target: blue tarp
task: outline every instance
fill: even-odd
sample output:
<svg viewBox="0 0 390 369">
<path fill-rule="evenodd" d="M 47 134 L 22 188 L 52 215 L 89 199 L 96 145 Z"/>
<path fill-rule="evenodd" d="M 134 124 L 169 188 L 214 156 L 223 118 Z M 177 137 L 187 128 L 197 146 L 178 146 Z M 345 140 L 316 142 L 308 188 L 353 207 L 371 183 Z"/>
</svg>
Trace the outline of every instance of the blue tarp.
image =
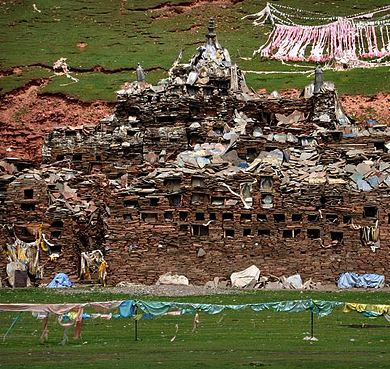
<svg viewBox="0 0 390 369">
<path fill-rule="evenodd" d="M 384 275 L 372 274 L 364 274 L 360 275 L 355 273 L 350 273 L 348 272 L 343 274 L 339 277 L 338 284 L 338 288 L 346 288 L 361 287 L 365 287 L 378 288 L 383 286 L 385 279 Z"/>
<path fill-rule="evenodd" d="M 124 301 L 120 304 L 119 308 L 119 312 L 121 317 L 126 318 L 133 316 L 135 313 L 135 301 L 133 300 L 127 300 L 129 301 Z"/>
<path fill-rule="evenodd" d="M 68 276 L 64 273 L 58 273 L 53 279 L 46 287 L 49 288 L 57 288 L 72 287 L 72 285 L 70 281 Z"/>
</svg>

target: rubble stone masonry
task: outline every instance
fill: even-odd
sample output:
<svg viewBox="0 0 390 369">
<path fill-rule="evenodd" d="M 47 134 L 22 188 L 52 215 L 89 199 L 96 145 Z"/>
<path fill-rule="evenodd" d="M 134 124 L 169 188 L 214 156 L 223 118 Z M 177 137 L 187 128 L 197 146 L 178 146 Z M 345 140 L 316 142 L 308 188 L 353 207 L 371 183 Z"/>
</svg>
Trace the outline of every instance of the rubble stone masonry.
<svg viewBox="0 0 390 369">
<path fill-rule="evenodd" d="M 253 94 L 246 86 L 244 75 L 230 59 L 229 52 L 218 44 L 211 21 L 205 44 L 187 65 L 176 60 L 167 79 L 154 86 L 147 84 L 139 67 L 139 79 L 118 92 L 118 104 L 114 113 L 97 124 L 55 129 L 46 135 L 42 153 L 42 166 L 35 170 L 29 162 L 8 158 L 1 160 L 0 192 L 1 250 L 16 237 L 26 242 L 35 241 L 33 229 L 40 225 L 52 246 L 50 252 L 40 251 L 40 264 L 44 270 L 43 280 L 47 281 L 58 272 L 65 272 L 75 281 L 79 276 L 80 255 L 82 251 L 102 250 L 108 263 L 108 284 L 115 284 L 121 281 L 150 284 L 155 283 L 160 275 L 170 271 L 186 275 L 192 284 L 203 284 L 215 277 L 228 278 L 231 273 L 255 264 L 264 273 L 278 276 L 300 273 L 304 279 L 325 282 L 333 281 L 343 272 L 388 274 L 390 217 L 388 202 L 390 190 L 390 166 L 387 142 L 390 132 L 386 126 L 356 127 L 343 111 L 333 84 L 325 82 L 318 93 L 313 94 L 313 84 L 307 87 L 299 100 Z M 6 280 L 6 254 L 0 260 L 1 277 Z"/>
</svg>

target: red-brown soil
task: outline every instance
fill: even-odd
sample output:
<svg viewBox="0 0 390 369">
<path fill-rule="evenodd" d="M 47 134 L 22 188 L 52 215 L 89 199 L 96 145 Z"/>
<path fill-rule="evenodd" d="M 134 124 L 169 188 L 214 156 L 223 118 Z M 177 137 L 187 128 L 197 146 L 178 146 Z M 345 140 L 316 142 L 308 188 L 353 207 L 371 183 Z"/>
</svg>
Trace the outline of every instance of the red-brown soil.
<svg viewBox="0 0 390 369">
<path fill-rule="evenodd" d="M 355 119 L 357 123 L 364 124 L 367 120 L 371 119 L 376 121 L 380 124 L 385 124 L 390 125 L 390 94 L 379 93 L 372 96 L 365 96 L 357 95 L 353 96 L 349 95 L 344 95 L 339 97 L 342 105 L 347 115 Z M 297 98 L 301 91 L 297 89 L 291 89 L 280 92 L 280 95 L 286 98 Z M 262 93 L 266 93 L 264 90 Z"/>
<path fill-rule="evenodd" d="M 348 95 L 340 97 L 340 100 L 347 114 L 356 118 L 359 123 L 368 119 L 376 120 L 380 124 L 385 124 L 390 125 L 390 94 L 379 93 L 373 96 L 348 96 Z"/>
<path fill-rule="evenodd" d="M 85 103 L 76 100 L 68 99 L 65 97 L 38 95 L 39 86 L 30 86 L 16 93 L 8 94 L 7 96 L 0 98 L 0 158 L 5 157 L 14 157 L 36 161 L 41 160 L 41 149 L 43 144 L 44 134 L 52 130 L 53 126 L 79 126 L 85 124 L 93 124 L 98 122 L 102 118 L 112 113 L 113 109 L 113 104 L 102 102 Z"/>
</svg>

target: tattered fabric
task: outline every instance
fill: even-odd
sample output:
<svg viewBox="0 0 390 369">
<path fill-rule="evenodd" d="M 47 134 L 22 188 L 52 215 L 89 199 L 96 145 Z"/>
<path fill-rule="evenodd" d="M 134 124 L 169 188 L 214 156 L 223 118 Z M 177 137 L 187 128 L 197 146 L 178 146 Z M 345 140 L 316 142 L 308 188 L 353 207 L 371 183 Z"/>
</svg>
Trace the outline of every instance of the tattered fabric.
<svg viewBox="0 0 390 369">
<path fill-rule="evenodd" d="M 328 301 L 316 300 L 297 300 L 293 301 L 288 301 L 264 303 L 253 304 L 233 305 L 202 304 L 190 303 L 168 302 L 153 302 L 137 301 L 136 304 L 142 310 L 153 315 L 162 315 L 167 313 L 171 309 L 179 309 L 192 308 L 210 314 L 217 314 L 225 310 L 239 310 L 249 308 L 257 312 L 265 310 L 273 310 L 277 312 L 297 312 L 310 311 L 320 316 L 324 316 L 329 314 L 333 311 L 335 307 L 346 304 L 343 302 Z"/>
<path fill-rule="evenodd" d="M 347 313 L 353 311 L 359 312 L 360 313 L 368 317 L 374 317 L 384 315 L 389 315 L 390 313 L 390 305 L 374 304 L 349 303 L 346 303 L 344 307 L 343 312 Z"/>
<path fill-rule="evenodd" d="M 77 309 L 88 307 L 92 307 L 106 309 L 113 309 L 118 307 L 123 301 L 110 301 L 108 302 L 100 302 L 78 303 L 56 304 L 12 304 L 10 303 L 0 304 L 0 311 L 25 311 L 45 313 L 53 313 L 58 315 L 66 313 L 72 310 Z"/>
</svg>

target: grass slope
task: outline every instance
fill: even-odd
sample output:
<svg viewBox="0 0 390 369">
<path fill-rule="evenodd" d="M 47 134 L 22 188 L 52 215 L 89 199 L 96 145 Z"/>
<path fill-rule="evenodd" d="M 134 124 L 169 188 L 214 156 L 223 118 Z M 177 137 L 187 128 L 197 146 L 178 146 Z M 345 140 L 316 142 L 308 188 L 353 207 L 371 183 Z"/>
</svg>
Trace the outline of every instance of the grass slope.
<svg viewBox="0 0 390 369">
<path fill-rule="evenodd" d="M 86 368 L 245 368 L 259 367 L 280 368 L 357 368 L 370 366 L 387 368 L 390 355 L 387 349 L 390 340 L 388 325 L 382 317 L 371 321 L 356 313 L 344 314 L 340 308 L 328 316 L 314 319 L 316 342 L 302 340 L 310 331 L 310 313 L 278 313 L 267 311 L 256 313 L 246 310 L 215 315 L 200 314 L 201 323 L 197 333 L 191 333 L 193 316 L 185 315 L 178 317 L 167 316 L 138 322 L 138 335 L 141 340 L 134 342 L 134 321 L 130 319 L 110 320 L 89 320 L 84 323 L 82 341 L 74 341 L 71 337 L 68 344 L 63 347 L 58 345 L 62 338 L 63 329 L 51 319 L 49 327 L 49 340 L 42 345 L 38 342 L 43 323 L 25 312 L 5 342 L 0 342 L 1 366 L 9 368 L 53 368 L 65 368 L 69 367 Z M 152 298 L 156 300 L 172 300 L 232 304 L 312 298 L 373 303 L 388 303 L 389 293 L 373 292 L 353 292 L 331 293 L 288 291 L 256 291 L 243 294 L 231 295 L 196 296 L 175 298 Z M 100 292 L 66 295 L 41 289 L 37 290 L 28 289 L 12 291 L 3 289 L 0 293 L 0 302 L 46 302 L 99 301 L 113 299 L 129 299 L 133 296 L 108 294 Z M 4 312 L 0 315 L 0 336 L 6 332 L 16 314 Z M 172 342 L 176 323 L 179 329 L 176 339 Z M 362 323 L 376 328 L 363 328 Z"/>
<path fill-rule="evenodd" d="M 6 72 L 15 68 L 26 68 L 22 78 L 0 77 L 0 94 L 8 93 L 11 84 L 17 88 L 30 78 L 26 67 L 39 66 L 51 67 L 59 57 L 67 57 L 71 69 L 79 71 L 80 83 L 64 86 L 61 78 L 53 77 L 43 91 L 64 93 L 86 100 L 115 100 L 114 91 L 126 80 L 133 80 L 136 76 L 128 69 L 135 69 L 139 61 L 146 70 L 161 69 L 157 72 L 148 73 L 150 82 L 156 82 L 169 69 L 179 50 L 183 48 L 184 60 L 190 59 L 196 47 L 203 43 L 208 17 L 216 18 L 219 41 L 230 50 L 234 60 L 245 70 L 302 70 L 291 66 L 284 66 L 275 61 L 264 61 L 257 57 L 249 61 L 240 60 L 239 56 L 249 57 L 255 49 L 265 41 L 270 31 L 270 27 L 254 27 L 249 20 L 241 20 L 242 16 L 259 11 L 265 6 L 265 1 L 241 1 L 234 4 L 228 1 L 214 3 L 205 1 L 200 4 L 190 0 L 105 1 L 89 0 L 72 1 L 40 0 L 21 1 L 4 0 L 0 9 L 0 40 L 2 47 L 0 58 L 0 68 Z M 334 79 L 341 92 L 373 94 L 379 91 L 389 91 L 389 81 L 385 78 L 389 68 L 369 70 L 359 70 L 337 74 L 327 73 L 325 77 Z M 367 2 L 351 0 L 326 0 L 313 3 L 308 1 L 284 0 L 284 5 L 340 15 L 368 11 L 387 4 L 386 0 Z M 249 84 L 254 88 L 265 88 L 269 91 L 294 87 L 302 87 L 309 81 L 305 75 L 289 74 L 260 76 L 248 74 Z M 47 78 L 48 71 L 38 67 L 34 72 L 34 78 Z M 97 65 L 115 73 L 103 75 L 94 69 Z M 87 43 L 85 48 L 77 47 L 81 43 Z M 34 3 L 40 12 L 33 10 Z M 130 72 L 122 73 L 123 68 Z"/>
</svg>

